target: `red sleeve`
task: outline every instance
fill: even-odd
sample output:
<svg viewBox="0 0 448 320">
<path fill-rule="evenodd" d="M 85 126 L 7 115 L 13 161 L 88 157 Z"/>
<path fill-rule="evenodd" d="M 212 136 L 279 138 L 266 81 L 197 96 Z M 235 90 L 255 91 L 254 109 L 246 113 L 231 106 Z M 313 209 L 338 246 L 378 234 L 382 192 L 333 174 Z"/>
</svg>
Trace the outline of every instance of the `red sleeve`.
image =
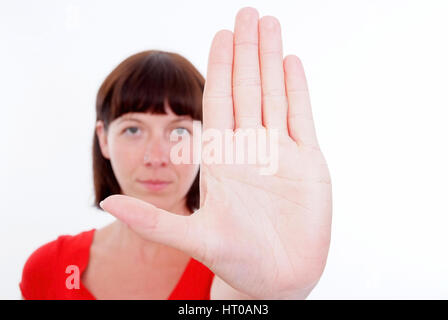
<svg viewBox="0 0 448 320">
<path fill-rule="evenodd" d="M 52 271 L 54 268 L 58 255 L 60 238 L 43 245 L 34 251 L 25 263 L 22 273 L 22 278 L 19 285 L 23 298 L 32 300 L 39 299 L 46 299 L 52 280 Z"/>
</svg>

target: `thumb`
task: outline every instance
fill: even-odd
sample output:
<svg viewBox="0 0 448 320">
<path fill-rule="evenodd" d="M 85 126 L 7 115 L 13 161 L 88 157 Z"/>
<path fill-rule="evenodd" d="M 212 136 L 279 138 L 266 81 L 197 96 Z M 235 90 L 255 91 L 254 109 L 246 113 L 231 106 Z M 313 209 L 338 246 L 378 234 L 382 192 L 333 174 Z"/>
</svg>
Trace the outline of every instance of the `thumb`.
<svg viewBox="0 0 448 320">
<path fill-rule="evenodd" d="M 112 195 L 103 200 L 100 204 L 101 208 L 114 216 L 129 226 L 134 231 L 146 239 L 178 249 L 186 253 L 195 258 L 200 258 L 199 248 L 201 248 L 199 234 L 193 230 L 195 219 L 191 216 L 183 216 L 166 211 L 144 201 L 131 197 L 123 195 Z"/>
</svg>

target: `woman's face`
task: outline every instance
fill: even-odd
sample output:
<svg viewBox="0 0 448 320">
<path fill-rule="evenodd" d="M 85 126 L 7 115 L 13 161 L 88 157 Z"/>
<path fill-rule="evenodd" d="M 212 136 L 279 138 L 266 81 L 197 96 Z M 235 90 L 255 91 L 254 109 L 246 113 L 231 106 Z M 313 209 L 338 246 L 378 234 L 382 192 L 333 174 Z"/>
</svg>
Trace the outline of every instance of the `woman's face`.
<svg viewBox="0 0 448 320">
<path fill-rule="evenodd" d="M 123 194 L 144 200 L 160 208 L 182 214 L 186 214 L 186 196 L 198 172 L 199 164 L 172 164 L 170 157 L 170 148 L 179 142 L 169 140 L 172 134 L 179 136 L 190 135 L 190 141 L 193 141 L 193 119 L 189 116 L 179 116 L 173 113 L 168 106 L 166 115 L 159 115 L 147 113 L 127 113 L 112 121 L 106 132 L 102 122 L 98 121 L 96 128 L 103 156 L 111 161 L 112 168 Z"/>
</svg>

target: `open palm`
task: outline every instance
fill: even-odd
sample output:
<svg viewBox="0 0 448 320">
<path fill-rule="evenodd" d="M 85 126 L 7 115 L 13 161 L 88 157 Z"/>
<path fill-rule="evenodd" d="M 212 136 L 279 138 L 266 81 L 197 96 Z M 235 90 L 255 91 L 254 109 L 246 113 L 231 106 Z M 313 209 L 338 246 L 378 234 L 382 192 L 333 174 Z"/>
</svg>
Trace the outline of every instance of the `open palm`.
<svg viewBox="0 0 448 320">
<path fill-rule="evenodd" d="M 260 165 L 250 164 L 201 164 L 201 208 L 190 216 L 182 216 L 167 212 L 140 200 L 121 195 L 109 196 L 100 206 L 124 222 L 146 239 L 168 245 L 184 251 L 208 267 L 218 276 L 235 289 L 257 299 L 297 298 L 306 296 L 318 281 L 325 267 L 330 242 L 332 203 L 330 176 L 326 162 L 317 142 L 305 76 L 300 60 L 294 55 L 283 58 L 280 25 L 275 18 L 268 16 L 259 19 L 257 10 L 245 7 L 237 14 L 234 33 L 227 30 L 219 31 L 214 37 L 210 51 L 203 103 L 203 130 L 212 128 L 216 130 L 262 129 L 268 132 L 278 131 L 278 169 L 274 175 L 260 175 Z"/>
</svg>

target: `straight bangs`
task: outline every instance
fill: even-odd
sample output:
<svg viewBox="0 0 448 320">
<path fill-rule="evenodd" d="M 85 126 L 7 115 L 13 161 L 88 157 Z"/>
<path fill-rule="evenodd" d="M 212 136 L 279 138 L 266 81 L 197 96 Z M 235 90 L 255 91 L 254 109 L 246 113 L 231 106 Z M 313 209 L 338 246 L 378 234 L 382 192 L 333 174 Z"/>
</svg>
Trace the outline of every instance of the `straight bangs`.
<svg viewBox="0 0 448 320">
<path fill-rule="evenodd" d="M 192 64 L 176 54 L 166 54 L 160 51 L 152 51 L 140 56 L 132 56 L 121 63 L 115 70 L 121 76 L 114 79 L 114 83 L 109 83 L 109 90 L 105 90 L 108 94 L 104 99 L 110 101 L 96 101 L 103 106 L 101 111 L 109 113 L 101 115 L 107 125 L 115 119 L 129 112 L 148 112 L 154 114 L 166 114 L 166 102 L 175 115 L 190 115 L 192 119 L 202 121 L 202 95 L 204 87 L 204 79 Z M 108 103 L 111 108 L 104 108 Z M 98 99 L 103 98 L 98 95 Z"/>
</svg>

